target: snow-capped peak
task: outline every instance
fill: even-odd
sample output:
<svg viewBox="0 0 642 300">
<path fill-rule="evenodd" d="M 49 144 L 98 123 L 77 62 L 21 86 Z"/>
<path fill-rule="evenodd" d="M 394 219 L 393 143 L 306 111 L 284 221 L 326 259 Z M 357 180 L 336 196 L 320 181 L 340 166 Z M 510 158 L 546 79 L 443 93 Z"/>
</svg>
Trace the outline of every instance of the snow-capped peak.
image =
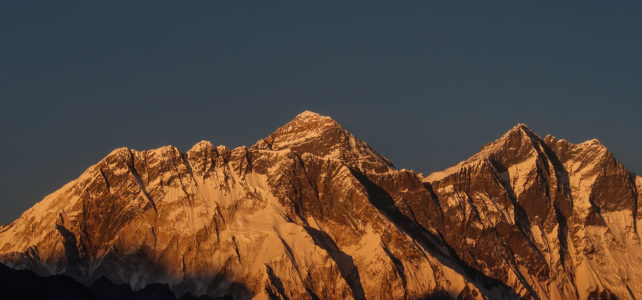
<svg viewBox="0 0 642 300">
<path fill-rule="evenodd" d="M 252 147 L 257 149 L 278 151 L 288 149 L 299 154 L 307 153 L 324 158 L 335 159 L 357 168 L 366 168 L 383 172 L 390 170 L 392 166 L 389 160 L 376 153 L 364 142 L 358 139 L 346 130 L 332 118 L 309 111 L 304 111 L 289 122 L 279 128 L 267 137 L 257 143 Z"/>
<path fill-rule="evenodd" d="M 517 130 L 517 129 L 526 131 L 531 132 L 533 131 L 526 125 L 528 124 L 523 123 L 519 122 L 521 123 L 517 123 L 511 130 Z"/>
<path fill-rule="evenodd" d="M 307 110 L 298 114 L 295 118 L 296 119 L 300 119 L 317 118 L 331 118 L 328 116 L 324 116 L 312 111 Z"/>
</svg>

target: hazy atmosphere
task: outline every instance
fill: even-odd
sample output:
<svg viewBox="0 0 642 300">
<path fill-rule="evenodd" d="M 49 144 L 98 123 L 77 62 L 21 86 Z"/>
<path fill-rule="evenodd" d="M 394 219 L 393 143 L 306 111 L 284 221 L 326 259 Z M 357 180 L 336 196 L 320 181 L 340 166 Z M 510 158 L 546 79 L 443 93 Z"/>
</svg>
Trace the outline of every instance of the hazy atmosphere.
<svg viewBox="0 0 642 300">
<path fill-rule="evenodd" d="M 231 147 L 254 144 L 304 109 L 330 116 L 399 167 L 427 174 L 457 164 L 521 121 L 542 137 L 549 133 L 576 143 L 597 137 L 632 172 L 642 172 L 642 37 L 641 2 L 625 1 L 606 6 L 597 1 L 561 3 L 496 2 L 496 6 L 481 2 L 460 3 L 447 1 L 399 3 L 377 1 L 341 3 L 303 4 L 280 2 L 179 2 L 161 1 L 148 4 L 114 1 L 104 5 L 91 2 L 66 2 L 24 1 L 0 4 L 0 130 L 4 141 L 0 150 L 0 223 L 9 223 L 32 205 L 76 177 L 115 148 L 124 146 L 142 150 L 172 144 L 184 151 L 202 139 Z"/>
</svg>

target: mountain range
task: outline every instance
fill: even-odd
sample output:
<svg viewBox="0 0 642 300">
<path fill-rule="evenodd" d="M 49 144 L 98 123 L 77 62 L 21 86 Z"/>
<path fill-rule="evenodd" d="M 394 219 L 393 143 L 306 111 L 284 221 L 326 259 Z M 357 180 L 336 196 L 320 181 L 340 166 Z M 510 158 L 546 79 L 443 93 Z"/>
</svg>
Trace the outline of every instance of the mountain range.
<svg viewBox="0 0 642 300">
<path fill-rule="evenodd" d="M 72 279 L 98 298 L 115 299 L 113 288 L 129 289 L 128 296 L 157 287 L 176 297 L 259 299 L 642 299 L 642 250 L 640 242 L 642 211 L 642 178 L 630 172 L 597 139 L 575 144 L 549 135 L 542 138 L 520 123 L 471 157 L 450 168 L 424 176 L 411 170 L 399 169 L 329 117 L 306 111 L 252 146 L 231 149 L 202 140 L 185 153 L 172 146 L 143 151 L 119 147 L 79 176 L 23 213 L 17 220 L 0 228 L 0 262 L 12 268 L 5 272 L 32 272 L 44 277 L 22 275 L 23 281 L 40 282 L 54 275 Z"/>
</svg>

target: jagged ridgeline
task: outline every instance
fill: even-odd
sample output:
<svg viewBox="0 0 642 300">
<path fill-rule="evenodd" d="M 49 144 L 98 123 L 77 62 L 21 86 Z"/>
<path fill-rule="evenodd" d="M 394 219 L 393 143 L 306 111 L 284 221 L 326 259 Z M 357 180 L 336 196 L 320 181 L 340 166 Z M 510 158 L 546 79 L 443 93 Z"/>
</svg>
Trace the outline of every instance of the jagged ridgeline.
<svg viewBox="0 0 642 300">
<path fill-rule="evenodd" d="M 255 145 L 231 149 L 202 141 L 184 153 L 172 146 L 146 151 L 118 148 L 74 180 L 26 211 L 19 219 L 0 228 L 0 262 L 17 269 L 29 269 L 41 275 L 65 274 L 91 288 L 104 280 L 139 291 L 154 285 L 166 285 L 179 298 L 187 295 L 241 299 L 449 299 L 597 299 L 601 298 L 642 299 L 642 251 L 640 240 L 642 179 L 632 174 L 596 139 L 576 145 L 547 135 L 543 140 L 521 123 L 470 158 L 446 170 L 425 176 L 408 170 L 397 170 L 391 163 L 330 118 L 305 111 Z"/>
</svg>

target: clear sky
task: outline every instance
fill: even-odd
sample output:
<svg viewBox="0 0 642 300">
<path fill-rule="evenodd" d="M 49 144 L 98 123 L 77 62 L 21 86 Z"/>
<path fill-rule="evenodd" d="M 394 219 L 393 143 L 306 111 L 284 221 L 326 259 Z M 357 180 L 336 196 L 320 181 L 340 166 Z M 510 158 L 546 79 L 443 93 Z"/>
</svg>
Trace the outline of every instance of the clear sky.
<svg viewBox="0 0 642 300">
<path fill-rule="evenodd" d="M 638 1 L 158 1 L 76 1 L 3 1 L 0 5 L 0 161 L 0 223 L 10 222 L 26 209 L 76 176 L 120 145 L 142 150 L 170 144 L 186 150 L 201 139 L 230 146 L 251 145 L 305 109 L 331 116 L 398 166 L 426 173 L 446 168 L 468 157 L 520 121 L 542 136 L 548 133 L 576 142 L 598 137 L 631 171 L 642 172 L 642 2 Z"/>
</svg>

